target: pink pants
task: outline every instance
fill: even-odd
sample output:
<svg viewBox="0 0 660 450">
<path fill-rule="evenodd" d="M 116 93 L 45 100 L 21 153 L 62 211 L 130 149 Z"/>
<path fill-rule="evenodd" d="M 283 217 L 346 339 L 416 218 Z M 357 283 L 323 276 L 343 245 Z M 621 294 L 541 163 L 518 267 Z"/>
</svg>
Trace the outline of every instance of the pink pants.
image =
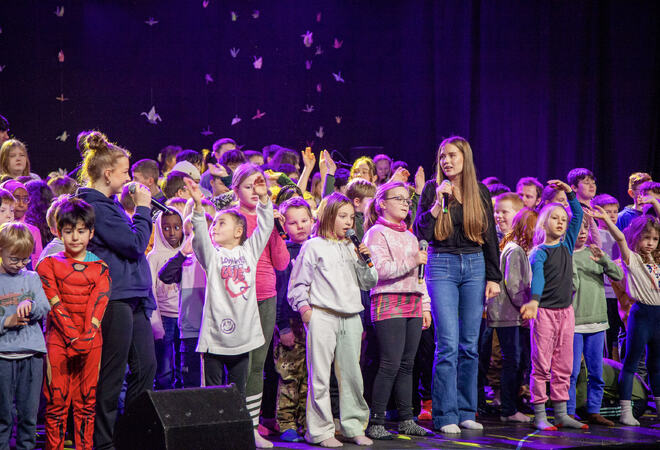
<svg viewBox="0 0 660 450">
<path fill-rule="evenodd" d="M 531 321 L 531 354 L 532 368 L 530 386 L 533 404 L 545 403 L 548 399 L 546 389 L 546 383 L 550 380 L 550 396 L 553 401 L 567 401 L 569 397 L 570 377 L 572 372 L 573 358 L 573 340 L 575 323 L 573 306 L 562 309 L 553 309 L 539 308 L 537 318 Z"/>
</svg>

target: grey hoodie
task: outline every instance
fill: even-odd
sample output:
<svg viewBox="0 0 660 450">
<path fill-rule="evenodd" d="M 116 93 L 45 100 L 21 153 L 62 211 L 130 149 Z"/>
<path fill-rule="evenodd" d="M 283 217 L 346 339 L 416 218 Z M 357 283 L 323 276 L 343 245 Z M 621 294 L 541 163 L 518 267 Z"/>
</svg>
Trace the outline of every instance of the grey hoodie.
<svg viewBox="0 0 660 450">
<path fill-rule="evenodd" d="M 498 296 L 486 300 L 487 322 L 490 328 L 520 326 L 523 322 L 520 312 L 520 307 L 531 299 L 531 288 L 532 270 L 526 252 L 516 243 L 510 242 L 504 248 L 500 257 L 500 269 L 504 279 L 500 283 L 501 292 Z"/>
</svg>

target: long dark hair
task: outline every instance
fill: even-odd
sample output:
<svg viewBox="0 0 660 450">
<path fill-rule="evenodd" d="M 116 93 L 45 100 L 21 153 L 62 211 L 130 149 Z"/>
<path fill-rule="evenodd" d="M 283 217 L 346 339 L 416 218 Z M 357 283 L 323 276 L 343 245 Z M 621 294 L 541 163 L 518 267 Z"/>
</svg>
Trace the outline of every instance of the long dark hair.
<svg viewBox="0 0 660 450">
<path fill-rule="evenodd" d="M 42 242 L 44 246 L 54 238 L 48 226 L 46 218 L 46 213 L 52 202 L 54 195 L 51 189 L 45 181 L 39 180 L 33 180 L 28 182 L 25 186 L 29 196 L 29 205 L 24 218 L 25 222 L 38 228 L 41 236 Z"/>
</svg>

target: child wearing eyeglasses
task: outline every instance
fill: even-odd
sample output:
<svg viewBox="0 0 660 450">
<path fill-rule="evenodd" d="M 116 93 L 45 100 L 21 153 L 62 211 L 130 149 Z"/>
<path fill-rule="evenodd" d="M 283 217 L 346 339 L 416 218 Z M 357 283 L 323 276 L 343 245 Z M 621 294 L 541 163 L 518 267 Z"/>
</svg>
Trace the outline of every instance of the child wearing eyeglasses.
<svg viewBox="0 0 660 450">
<path fill-rule="evenodd" d="M 30 231 L 24 223 L 9 222 L 0 226 L 0 420 L 0 448 L 8 448 L 14 421 L 13 411 L 15 406 L 17 423 L 15 440 L 17 448 L 34 448 L 36 444 L 36 424 L 40 393 L 43 379 L 43 360 L 46 348 L 39 320 L 46 316 L 50 309 L 39 276 L 26 268 L 34 247 L 34 240 Z"/>
<path fill-rule="evenodd" d="M 411 202 L 407 188 L 403 182 L 388 182 L 380 185 L 365 212 L 365 244 L 371 249 L 373 262 L 378 274 L 378 283 L 371 290 L 370 315 L 379 345 L 380 363 L 373 385 L 372 404 L 370 423 L 365 435 L 373 439 L 391 439 L 395 436 L 384 428 L 386 408 L 390 394 L 394 392 L 399 415 L 398 433 L 421 437 L 432 434 L 414 422 L 412 409 L 413 369 L 415 357 L 423 329 L 431 325 L 430 300 L 425 283 L 418 283 L 418 266 L 427 262 L 427 250 L 420 250 L 417 238 L 408 230 L 411 220 L 410 210 Z"/>
</svg>

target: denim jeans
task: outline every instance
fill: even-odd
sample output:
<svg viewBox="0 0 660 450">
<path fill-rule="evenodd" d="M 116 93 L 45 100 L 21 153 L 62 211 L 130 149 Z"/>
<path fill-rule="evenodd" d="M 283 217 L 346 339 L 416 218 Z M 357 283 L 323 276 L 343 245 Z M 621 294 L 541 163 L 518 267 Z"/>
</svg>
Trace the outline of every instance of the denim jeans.
<svg viewBox="0 0 660 450">
<path fill-rule="evenodd" d="M 501 386 L 501 399 L 502 405 L 500 416 L 507 417 L 514 415 L 517 411 L 517 404 L 520 385 L 519 371 L 520 353 L 519 337 L 520 333 L 520 327 L 516 326 L 510 327 L 501 327 L 495 328 L 500 344 L 502 359 L 502 366 L 500 386 Z"/>
<path fill-rule="evenodd" d="M 12 432 L 14 417 L 13 419 L 14 401 L 17 415 L 16 438 L 16 449 L 33 449 L 36 444 L 36 426 L 40 395 L 43 379 L 43 367 L 44 363 L 42 353 L 27 358 L 15 360 L 4 359 L 0 358 L 0 449 L 9 449 L 9 442 Z"/>
<path fill-rule="evenodd" d="M 155 341 L 155 351 L 157 364 L 157 368 L 155 380 L 155 390 L 173 389 L 175 381 L 180 382 L 180 374 L 179 365 L 175 356 L 179 347 L 179 331 L 177 323 L 178 319 L 170 317 L 162 316 L 162 323 L 164 330 L 164 338 Z"/>
<path fill-rule="evenodd" d="M 606 335 L 605 331 L 593 333 L 575 333 L 573 343 L 573 367 L 570 379 L 569 399 L 567 403 L 567 410 L 568 414 L 575 414 L 576 408 L 576 384 L 580 369 L 582 356 L 584 353 L 584 357 L 588 375 L 587 386 L 587 402 L 586 407 L 589 414 L 599 413 L 601 408 L 605 384 L 603 378 L 603 356 L 605 345 Z"/>
<path fill-rule="evenodd" d="M 477 406 L 478 341 L 481 319 L 483 311 L 485 287 L 485 264 L 483 253 L 457 255 L 445 253 L 434 253 L 429 255 L 426 271 L 426 278 L 435 328 L 435 338 L 436 344 L 433 373 L 432 408 L 433 423 L 436 428 L 469 420 L 474 420 Z"/>
<path fill-rule="evenodd" d="M 660 396 L 660 326 L 660 306 L 652 306 L 637 302 L 631 308 L 627 324 L 626 350 L 622 370 L 619 376 L 620 400 L 630 400 L 632 393 L 633 378 L 643 351 L 646 346 L 646 366 L 648 371 L 650 384 L 654 397 Z"/>
</svg>

